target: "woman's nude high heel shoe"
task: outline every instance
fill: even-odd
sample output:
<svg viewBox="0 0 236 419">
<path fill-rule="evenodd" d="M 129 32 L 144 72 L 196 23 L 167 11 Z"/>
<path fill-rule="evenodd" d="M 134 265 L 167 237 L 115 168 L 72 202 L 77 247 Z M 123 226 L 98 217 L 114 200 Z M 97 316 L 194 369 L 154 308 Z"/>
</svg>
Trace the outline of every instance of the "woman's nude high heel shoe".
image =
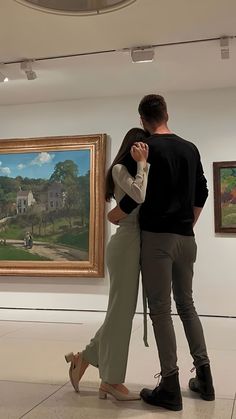
<svg viewBox="0 0 236 419">
<path fill-rule="evenodd" d="M 70 353 L 65 355 L 66 362 L 68 363 L 70 362 L 71 364 L 69 370 L 69 375 L 71 383 L 74 388 L 76 392 L 79 392 L 79 382 L 83 374 L 83 372 L 81 375 L 81 368 L 83 363 L 83 359 L 82 354 L 77 353 L 75 356 L 73 352 Z"/>
<path fill-rule="evenodd" d="M 137 394 L 136 394 L 129 392 L 126 394 L 122 392 L 119 391 L 109 384 L 105 383 L 101 383 L 101 385 L 99 391 L 99 398 L 102 399 L 107 399 L 107 394 L 109 394 L 113 396 L 117 401 L 127 401 L 140 400 L 140 396 Z"/>
</svg>

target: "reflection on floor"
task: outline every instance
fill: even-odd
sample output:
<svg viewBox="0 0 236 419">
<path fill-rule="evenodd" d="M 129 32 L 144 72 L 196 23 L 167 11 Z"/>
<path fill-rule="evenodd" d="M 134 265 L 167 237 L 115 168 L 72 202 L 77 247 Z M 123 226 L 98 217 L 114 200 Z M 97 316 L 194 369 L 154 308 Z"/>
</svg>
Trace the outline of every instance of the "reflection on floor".
<svg viewBox="0 0 236 419">
<path fill-rule="evenodd" d="M 183 394 L 184 411 L 180 412 L 172 412 L 147 406 L 142 401 L 126 402 L 118 402 L 111 398 L 107 400 L 98 400 L 99 379 L 97 370 L 93 366 L 89 368 L 80 386 L 81 390 L 80 394 L 76 394 L 68 381 L 68 367 L 64 360 L 64 354 L 71 350 L 75 351 L 82 350 L 102 322 L 105 314 L 99 313 L 60 313 L 60 320 L 63 314 L 65 323 L 0 321 L 0 419 L 18 419 L 22 418 L 31 419 L 49 419 L 53 418 L 68 419 L 109 419 L 117 418 L 128 419 L 176 418 L 187 419 L 236 419 L 235 395 L 236 391 L 236 319 L 201 318 L 204 328 L 213 370 L 217 397 L 216 402 L 204 402 L 188 392 L 188 381 L 191 375 L 190 371 L 192 363 L 179 319 L 174 317 L 178 346 L 181 385 Z M 126 383 L 133 391 L 138 391 L 144 386 L 154 387 L 156 383 L 153 375 L 160 371 L 151 327 L 149 323 L 149 348 L 145 348 L 142 341 L 142 315 L 137 315 L 134 321 Z M 30 311 L 27 315 L 30 321 Z"/>
</svg>

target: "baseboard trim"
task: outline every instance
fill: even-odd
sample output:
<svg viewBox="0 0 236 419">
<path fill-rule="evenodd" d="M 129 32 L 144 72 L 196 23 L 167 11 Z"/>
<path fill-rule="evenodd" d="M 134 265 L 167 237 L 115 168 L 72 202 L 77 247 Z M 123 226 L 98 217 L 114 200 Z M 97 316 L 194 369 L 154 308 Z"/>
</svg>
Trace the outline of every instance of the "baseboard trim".
<svg viewBox="0 0 236 419">
<path fill-rule="evenodd" d="M 87 313 L 85 312 L 92 313 L 104 313 L 107 311 L 105 310 L 88 310 L 70 309 L 50 308 L 43 308 L 15 307 L 0 307 L 0 310 L 10 310 L 29 311 L 36 311 L 63 312 L 82 312 Z M 199 317 L 221 318 L 236 318 L 236 315 L 227 315 L 207 314 L 199 314 Z M 172 316 L 178 316 L 178 314 L 176 313 L 172 313 Z M 136 314 L 141 314 L 142 316 L 143 312 L 136 312 Z"/>
</svg>

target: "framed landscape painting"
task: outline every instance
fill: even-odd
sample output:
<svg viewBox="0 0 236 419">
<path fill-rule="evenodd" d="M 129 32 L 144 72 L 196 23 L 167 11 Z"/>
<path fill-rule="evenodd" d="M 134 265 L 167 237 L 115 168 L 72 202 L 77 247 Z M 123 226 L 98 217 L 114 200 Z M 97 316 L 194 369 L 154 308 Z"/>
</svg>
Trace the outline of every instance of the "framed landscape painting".
<svg viewBox="0 0 236 419">
<path fill-rule="evenodd" d="M 213 162 L 214 186 L 214 196 L 215 218 L 215 232 L 220 233 L 236 233 L 236 161 L 228 161 L 223 162 Z"/>
<path fill-rule="evenodd" d="M 87 136 L 53 137 L 44 138 L 0 140 L 0 275 L 43 276 L 65 276 L 102 277 L 104 273 L 104 194 L 105 160 L 106 134 Z"/>
</svg>

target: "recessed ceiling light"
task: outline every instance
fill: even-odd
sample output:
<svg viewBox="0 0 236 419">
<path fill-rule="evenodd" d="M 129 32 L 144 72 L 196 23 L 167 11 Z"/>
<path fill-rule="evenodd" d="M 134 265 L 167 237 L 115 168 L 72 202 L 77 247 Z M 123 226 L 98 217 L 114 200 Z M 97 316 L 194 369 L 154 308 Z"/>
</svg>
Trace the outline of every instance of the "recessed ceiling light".
<svg viewBox="0 0 236 419">
<path fill-rule="evenodd" d="M 16 2 L 26 6 L 34 8 L 45 12 L 58 14 L 73 15 L 90 15 L 111 12 L 120 9 L 129 5 L 135 2 L 137 0 L 15 0 Z"/>
</svg>

